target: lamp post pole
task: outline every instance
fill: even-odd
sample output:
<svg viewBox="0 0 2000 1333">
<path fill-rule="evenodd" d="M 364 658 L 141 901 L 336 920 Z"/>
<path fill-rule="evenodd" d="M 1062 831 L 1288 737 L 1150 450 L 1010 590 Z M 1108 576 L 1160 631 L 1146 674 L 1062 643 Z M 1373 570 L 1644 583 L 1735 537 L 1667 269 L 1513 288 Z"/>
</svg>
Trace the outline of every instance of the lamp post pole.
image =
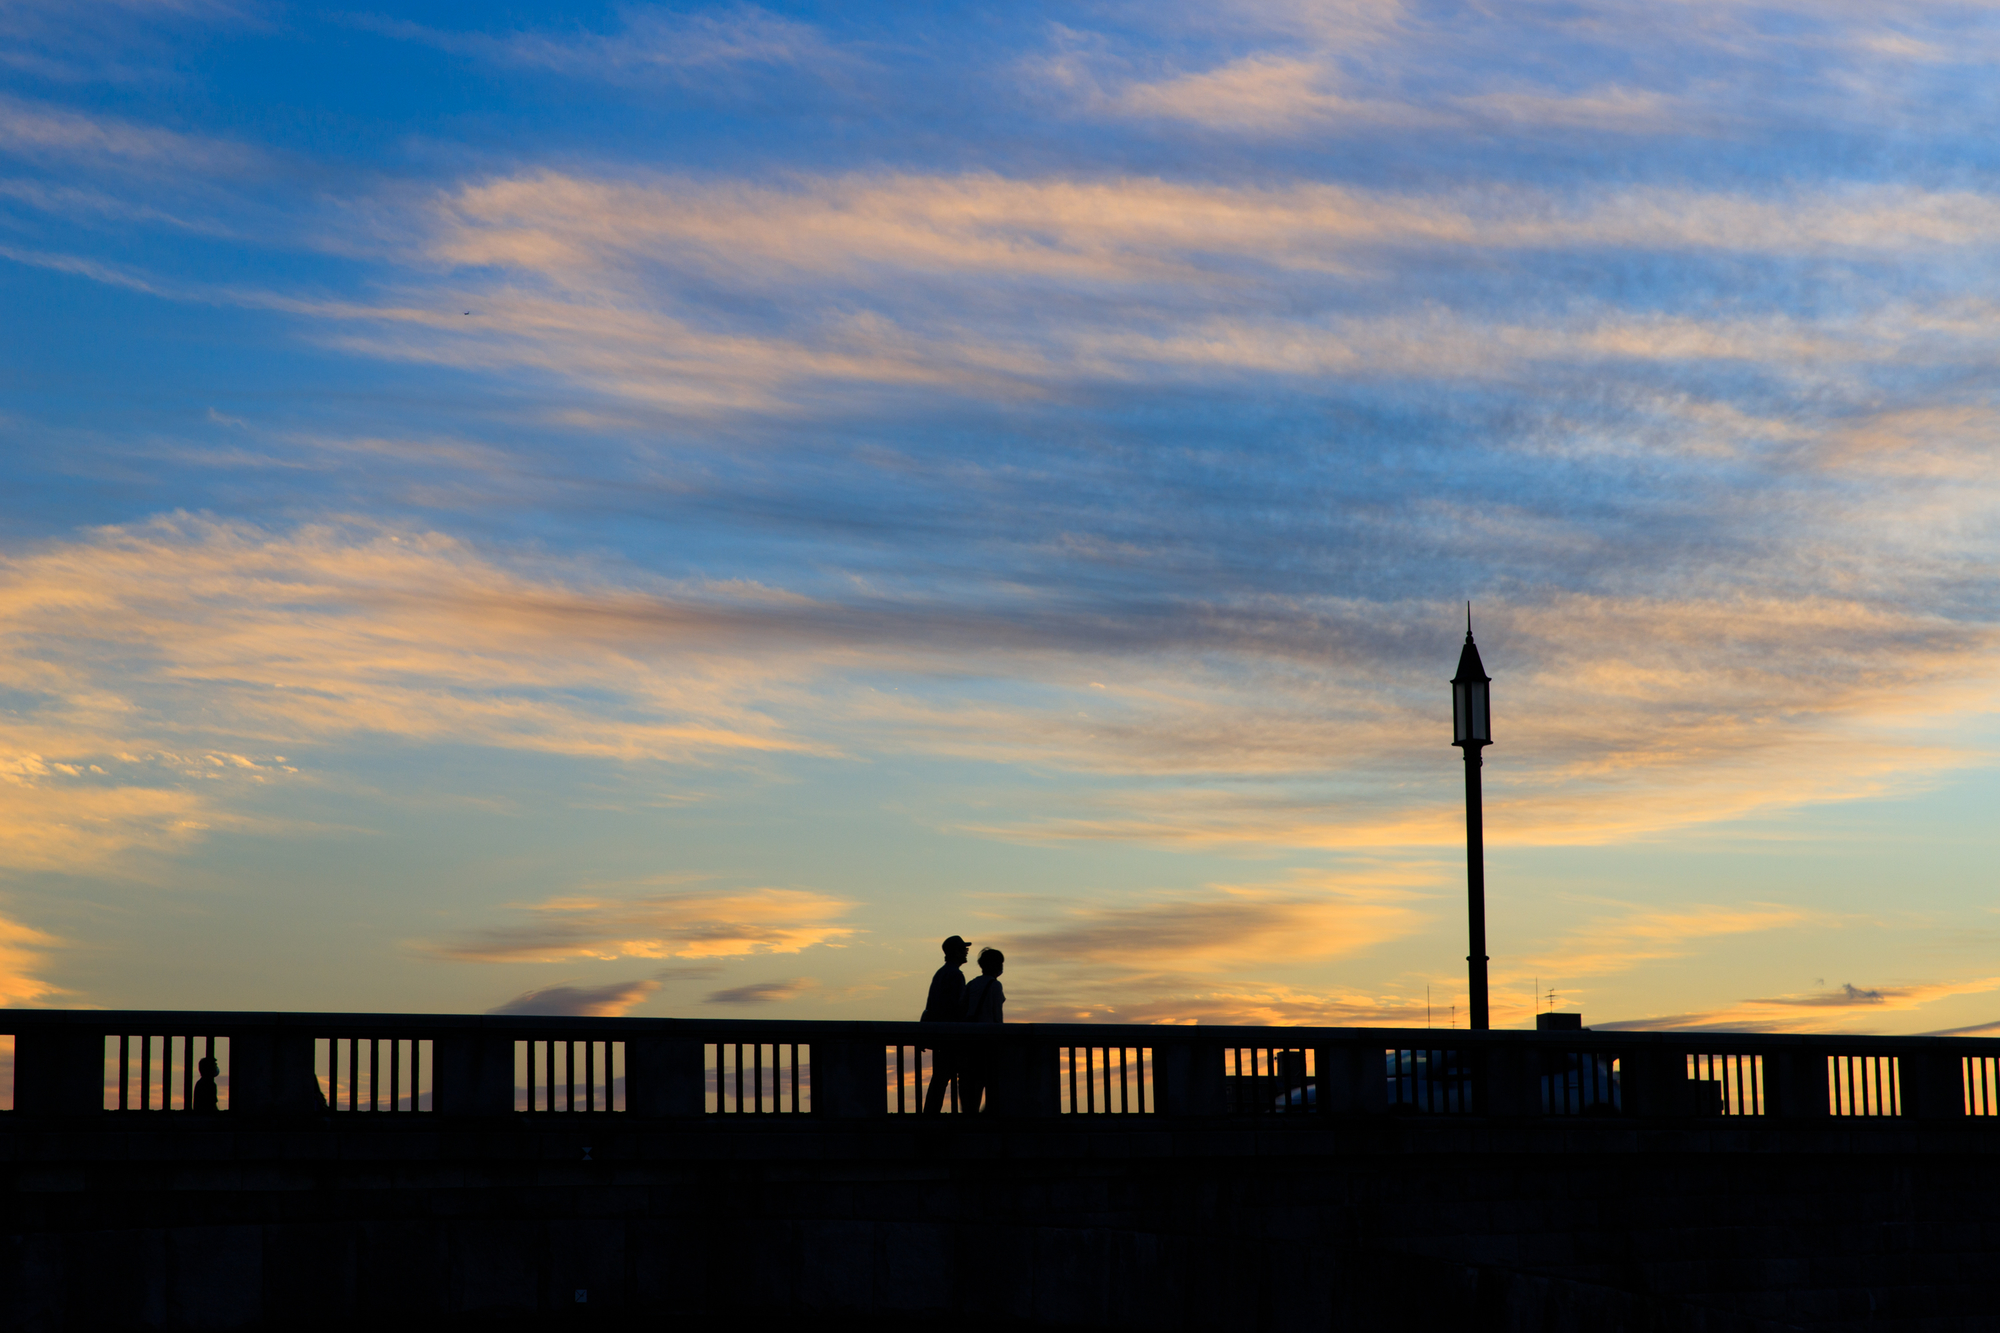
<svg viewBox="0 0 2000 1333">
<path fill-rule="evenodd" d="M 1481 785 L 1482 749 L 1491 742 L 1490 719 L 1490 678 L 1485 673 L 1472 634 L 1468 604 L 1466 637 L 1453 686 L 1455 744 L 1463 750 L 1465 773 L 1468 889 L 1470 1028 L 1483 1031 L 1490 1027 L 1489 1015 L 1484 888 L 1482 789 Z"/>
<path fill-rule="evenodd" d="M 1489 1023 L 1483 853 L 1483 824 L 1480 745 L 1467 744 L 1464 748 L 1466 807 L 1469 940 L 1470 952 L 1468 956 L 1471 1018 L 1470 1027 L 1475 1030 L 1487 1030 Z"/>
</svg>

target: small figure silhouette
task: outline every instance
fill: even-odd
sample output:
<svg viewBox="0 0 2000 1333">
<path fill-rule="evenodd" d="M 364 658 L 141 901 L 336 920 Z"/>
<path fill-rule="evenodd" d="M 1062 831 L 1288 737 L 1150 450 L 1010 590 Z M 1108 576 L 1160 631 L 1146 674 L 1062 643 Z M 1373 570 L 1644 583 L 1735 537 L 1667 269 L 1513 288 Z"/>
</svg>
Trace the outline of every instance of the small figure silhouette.
<svg viewBox="0 0 2000 1333">
<path fill-rule="evenodd" d="M 982 975 L 965 987 L 964 1022 L 1003 1023 L 1002 1010 L 1005 998 L 999 979 L 1004 969 L 1004 955 L 998 949 L 986 948 L 981 951 L 978 962 Z"/>
<path fill-rule="evenodd" d="M 1002 1011 L 1006 999 L 999 979 L 1004 969 L 1004 955 L 998 949 L 986 948 L 981 951 L 978 959 L 981 975 L 966 986 L 964 1019 L 969 1022 L 999 1024 L 1004 1021 Z M 978 1112 L 990 1108 L 982 1107 L 982 1096 L 990 1089 L 993 1079 L 994 1052 L 984 1043 L 976 1042 L 961 1062 L 961 1093 L 966 1112 Z"/>
<path fill-rule="evenodd" d="M 966 983 L 960 970 L 969 956 L 969 944 L 956 934 L 942 941 L 945 962 L 934 975 L 920 1022 L 961 1022 Z M 948 1089 L 957 1081 L 960 1073 L 956 1047 L 938 1042 L 932 1046 L 933 1058 L 932 1080 L 925 1094 L 924 1114 L 941 1114 Z"/>
<path fill-rule="evenodd" d="M 220 1072 L 218 1062 L 210 1055 L 200 1058 L 197 1067 L 200 1076 L 194 1086 L 191 1110 L 201 1113 L 216 1113 L 219 1109 L 217 1078 Z"/>
</svg>

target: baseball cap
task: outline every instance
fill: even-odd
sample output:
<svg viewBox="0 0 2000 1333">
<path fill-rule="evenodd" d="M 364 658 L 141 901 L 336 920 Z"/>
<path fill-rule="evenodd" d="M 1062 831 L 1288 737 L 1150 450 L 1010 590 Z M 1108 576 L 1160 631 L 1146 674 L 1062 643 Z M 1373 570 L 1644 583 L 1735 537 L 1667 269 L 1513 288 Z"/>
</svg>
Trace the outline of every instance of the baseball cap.
<svg viewBox="0 0 2000 1333">
<path fill-rule="evenodd" d="M 952 935 L 943 941 L 941 947 L 945 949 L 950 949 L 954 947 L 969 947 L 968 942 L 958 935 Z"/>
</svg>

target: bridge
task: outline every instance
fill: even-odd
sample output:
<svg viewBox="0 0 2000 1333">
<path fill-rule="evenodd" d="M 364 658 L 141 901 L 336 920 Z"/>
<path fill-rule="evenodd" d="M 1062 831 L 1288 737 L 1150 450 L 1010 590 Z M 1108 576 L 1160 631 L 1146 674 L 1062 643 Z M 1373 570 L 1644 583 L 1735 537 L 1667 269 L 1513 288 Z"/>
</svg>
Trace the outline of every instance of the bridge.
<svg viewBox="0 0 2000 1333">
<path fill-rule="evenodd" d="M 2000 1262 L 2000 1040 L 1718 1033 L 1076 1025 L 945 1025 L 412 1015 L 46 1010 L 0 1014 L 13 1077 L 0 1091 L 0 1160 L 8 1188 L 0 1273 L 12 1329 L 290 1329 L 423 1322 L 430 1327 L 657 1327 L 664 1316 L 735 1328 L 809 1319 L 817 1326 L 1168 1329 L 1429 1328 L 1719 1330 L 1994 1329 L 1992 1276 Z M 938 1045 L 988 1072 L 986 1113 L 918 1114 Z M 219 1112 L 198 1111 L 195 1064 L 216 1058 Z"/>
</svg>

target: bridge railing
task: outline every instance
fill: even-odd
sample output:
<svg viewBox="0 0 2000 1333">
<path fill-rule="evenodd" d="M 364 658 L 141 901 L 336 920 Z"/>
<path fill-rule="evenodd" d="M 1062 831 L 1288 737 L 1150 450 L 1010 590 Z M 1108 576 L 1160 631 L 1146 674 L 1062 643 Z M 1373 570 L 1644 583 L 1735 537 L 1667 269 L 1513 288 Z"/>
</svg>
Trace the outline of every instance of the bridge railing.
<svg viewBox="0 0 2000 1333">
<path fill-rule="evenodd" d="M 348 1124 L 418 1121 L 427 1116 L 641 1116 L 735 1124 L 809 1117 L 854 1120 L 920 1113 L 931 1099 L 949 1116 L 979 1108 L 1005 1116 L 1133 1128 L 1156 1116 L 1241 1118 L 1300 1123 L 1331 1117 L 1622 1119 L 1725 1124 L 1812 1120 L 1854 1127 L 1943 1120 L 2000 1128 L 2000 1039 L 1655 1032 L 1028 1024 L 1004 1025 L 292 1013 L 0 1010 L 0 1110 L 28 1116 L 196 1116 L 195 1059 L 211 1055 L 220 1067 L 217 1104 L 229 1114 L 321 1115 Z"/>
</svg>

